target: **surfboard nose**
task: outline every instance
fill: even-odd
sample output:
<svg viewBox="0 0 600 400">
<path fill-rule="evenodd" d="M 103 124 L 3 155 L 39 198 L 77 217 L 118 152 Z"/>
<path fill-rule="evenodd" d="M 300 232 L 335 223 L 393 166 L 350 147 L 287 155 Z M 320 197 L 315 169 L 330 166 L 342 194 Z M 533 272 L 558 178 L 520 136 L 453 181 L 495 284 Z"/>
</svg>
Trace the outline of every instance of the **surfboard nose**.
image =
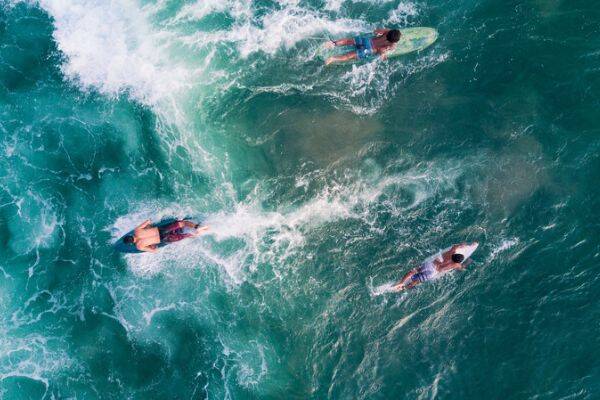
<svg viewBox="0 0 600 400">
<path fill-rule="evenodd" d="M 477 243 L 479 242 L 473 242 L 469 244 L 465 244 L 461 246 L 456 249 L 456 253 L 461 254 L 465 257 L 465 259 L 470 257 L 477 248 L 479 244 Z"/>
</svg>

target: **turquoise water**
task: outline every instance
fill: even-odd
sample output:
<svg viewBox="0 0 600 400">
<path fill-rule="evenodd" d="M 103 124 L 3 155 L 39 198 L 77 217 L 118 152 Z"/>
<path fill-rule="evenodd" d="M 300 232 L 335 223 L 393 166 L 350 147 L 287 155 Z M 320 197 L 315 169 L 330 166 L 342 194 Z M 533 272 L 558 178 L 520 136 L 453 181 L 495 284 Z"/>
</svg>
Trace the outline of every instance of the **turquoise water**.
<svg viewBox="0 0 600 400">
<path fill-rule="evenodd" d="M 600 165 L 600 11 L 591 0 L 468 1 L 412 2 L 355 0 L 265 1 L 236 0 L 160 1 L 43 0 L 0 4 L 0 391 L 2 399 L 482 399 L 594 399 L 600 397 L 599 289 Z M 391 61 L 325 68 L 312 58 L 321 38 L 388 26 L 435 26 L 441 37 L 428 50 Z M 158 255 L 120 255 L 111 250 L 112 242 L 146 218 L 195 216 L 211 225 L 211 234 L 164 248 Z M 389 293 L 389 285 L 430 254 L 462 240 L 481 242 L 471 267 L 404 294 Z"/>
</svg>

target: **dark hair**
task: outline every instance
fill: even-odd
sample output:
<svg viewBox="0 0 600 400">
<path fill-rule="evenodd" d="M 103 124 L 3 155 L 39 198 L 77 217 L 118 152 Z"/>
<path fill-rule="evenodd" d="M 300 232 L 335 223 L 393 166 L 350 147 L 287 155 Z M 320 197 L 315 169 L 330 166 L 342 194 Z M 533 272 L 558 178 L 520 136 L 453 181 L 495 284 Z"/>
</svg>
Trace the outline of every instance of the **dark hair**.
<svg viewBox="0 0 600 400">
<path fill-rule="evenodd" d="M 129 244 L 135 243 L 134 242 L 134 236 L 130 235 L 128 235 L 123 238 L 124 243 Z"/>
<path fill-rule="evenodd" d="M 456 253 L 452 255 L 452 261 L 456 263 L 462 263 L 464 260 L 464 255 Z"/>
<path fill-rule="evenodd" d="M 400 31 L 396 29 L 391 29 L 393 30 L 388 31 L 386 35 L 386 39 L 390 42 L 394 43 L 398 42 L 401 36 L 401 35 Z"/>
</svg>

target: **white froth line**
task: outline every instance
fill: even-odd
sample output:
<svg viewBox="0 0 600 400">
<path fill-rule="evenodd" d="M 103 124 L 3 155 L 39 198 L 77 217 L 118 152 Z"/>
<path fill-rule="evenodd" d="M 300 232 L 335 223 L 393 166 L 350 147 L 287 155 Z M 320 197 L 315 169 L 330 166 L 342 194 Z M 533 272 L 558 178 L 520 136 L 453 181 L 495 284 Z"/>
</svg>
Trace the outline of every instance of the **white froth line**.
<svg viewBox="0 0 600 400">
<path fill-rule="evenodd" d="M 165 311 L 172 310 L 176 308 L 175 304 L 170 304 L 170 305 L 163 307 L 158 307 L 151 310 L 143 313 L 143 316 L 146 322 L 146 325 L 150 325 L 151 321 L 155 314 Z"/>
</svg>

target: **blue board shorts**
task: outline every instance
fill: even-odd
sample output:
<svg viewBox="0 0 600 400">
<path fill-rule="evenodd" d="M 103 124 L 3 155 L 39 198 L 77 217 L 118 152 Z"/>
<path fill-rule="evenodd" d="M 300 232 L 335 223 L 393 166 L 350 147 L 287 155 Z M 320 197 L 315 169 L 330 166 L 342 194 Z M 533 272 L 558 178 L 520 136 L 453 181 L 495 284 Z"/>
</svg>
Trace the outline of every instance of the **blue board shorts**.
<svg viewBox="0 0 600 400">
<path fill-rule="evenodd" d="M 432 261 L 428 261 L 424 263 L 418 268 L 418 272 L 412 276 L 412 281 L 417 281 L 421 283 L 434 279 L 438 273 L 437 269 L 435 267 L 433 260 Z"/>
<path fill-rule="evenodd" d="M 354 38 L 355 42 L 355 46 L 357 54 L 357 58 L 361 60 L 368 58 L 374 55 L 372 41 L 370 37 L 358 36 Z"/>
</svg>

